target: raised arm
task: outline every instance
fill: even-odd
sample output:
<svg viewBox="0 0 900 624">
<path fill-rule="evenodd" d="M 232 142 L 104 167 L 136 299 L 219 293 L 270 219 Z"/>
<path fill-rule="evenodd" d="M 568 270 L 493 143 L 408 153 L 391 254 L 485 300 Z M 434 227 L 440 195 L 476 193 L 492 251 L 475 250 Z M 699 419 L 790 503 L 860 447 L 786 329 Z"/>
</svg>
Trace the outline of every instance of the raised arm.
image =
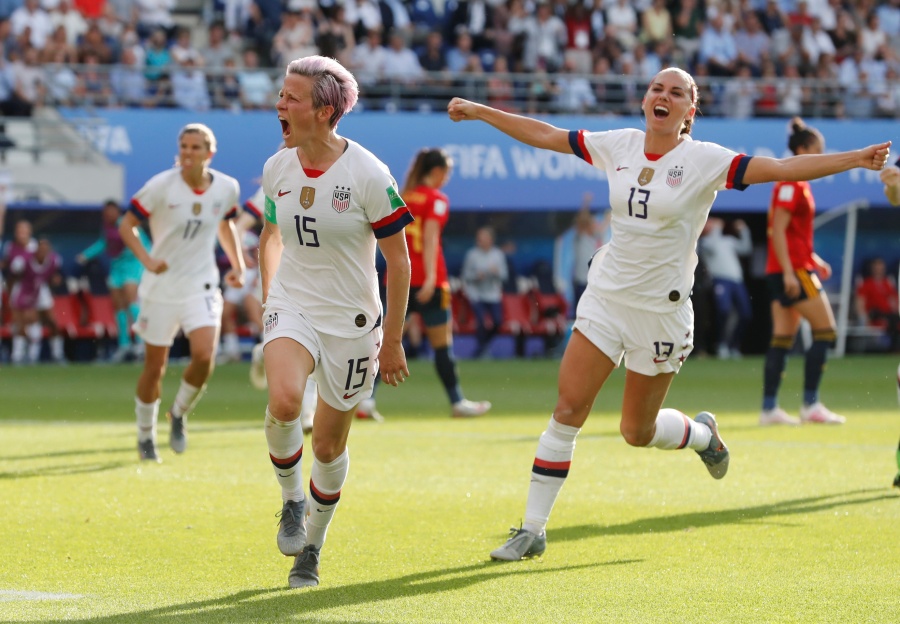
<svg viewBox="0 0 900 624">
<path fill-rule="evenodd" d="M 514 139 L 528 145 L 539 148 L 569 154 L 573 153 L 569 143 L 569 131 L 561 129 L 539 120 L 498 110 L 489 106 L 454 97 L 448 105 L 448 115 L 452 121 L 479 120 L 489 124 Z"/>
<path fill-rule="evenodd" d="M 800 181 L 811 180 L 843 172 L 858 167 L 876 171 L 883 169 L 889 157 L 890 141 L 857 150 L 828 154 L 803 154 L 780 159 L 765 157 L 753 157 L 748 165 L 742 181 L 747 184 L 755 184 L 779 181 Z"/>
</svg>

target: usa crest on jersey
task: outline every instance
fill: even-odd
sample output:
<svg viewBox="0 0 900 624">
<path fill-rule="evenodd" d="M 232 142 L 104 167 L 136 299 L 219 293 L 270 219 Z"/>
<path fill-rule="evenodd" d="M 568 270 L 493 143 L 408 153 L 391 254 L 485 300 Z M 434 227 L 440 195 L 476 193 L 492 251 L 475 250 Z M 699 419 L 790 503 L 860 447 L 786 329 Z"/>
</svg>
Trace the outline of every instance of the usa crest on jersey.
<svg viewBox="0 0 900 624">
<path fill-rule="evenodd" d="M 680 185 L 682 181 L 684 172 L 683 167 L 677 166 L 673 168 L 668 170 L 666 182 L 668 186 L 674 188 Z"/>
<path fill-rule="evenodd" d="M 332 206 L 339 214 L 345 211 L 349 208 L 351 195 L 349 187 L 336 187 L 333 193 Z"/>
</svg>

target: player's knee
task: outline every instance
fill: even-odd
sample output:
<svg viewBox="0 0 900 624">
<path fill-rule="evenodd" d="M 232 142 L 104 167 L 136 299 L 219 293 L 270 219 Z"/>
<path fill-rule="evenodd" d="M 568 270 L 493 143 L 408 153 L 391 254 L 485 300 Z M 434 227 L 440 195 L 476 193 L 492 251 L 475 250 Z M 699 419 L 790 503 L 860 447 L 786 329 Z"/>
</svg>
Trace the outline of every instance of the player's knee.
<svg viewBox="0 0 900 624">
<path fill-rule="evenodd" d="M 624 421 L 620 423 L 620 432 L 625 441 L 631 446 L 638 447 L 646 447 L 651 441 L 653 436 L 653 432 L 652 428 L 648 429 L 635 424 Z"/>
<path fill-rule="evenodd" d="M 343 452 L 345 444 L 334 439 L 326 438 L 317 438 L 313 437 L 312 444 L 314 457 L 321 463 L 327 464 L 332 462 L 340 456 Z"/>
<path fill-rule="evenodd" d="M 281 421 L 289 421 L 299 417 L 302 398 L 302 392 L 297 392 L 291 389 L 281 390 L 274 388 L 270 384 L 269 391 L 269 410 L 273 417 Z"/>
</svg>

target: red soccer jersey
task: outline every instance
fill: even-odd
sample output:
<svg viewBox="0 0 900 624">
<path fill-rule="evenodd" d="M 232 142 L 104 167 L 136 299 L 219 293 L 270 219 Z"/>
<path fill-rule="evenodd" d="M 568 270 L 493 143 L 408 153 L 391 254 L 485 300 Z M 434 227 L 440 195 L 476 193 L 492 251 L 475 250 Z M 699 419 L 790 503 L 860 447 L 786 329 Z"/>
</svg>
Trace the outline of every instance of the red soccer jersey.
<svg viewBox="0 0 900 624">
<path fill-rule="evenodd" d="M 857 295 L 864 299 L 867 312 L 875 311 L 884 314 L 891 314 L 897 311 L 898 292 L 889 279 L 885 278 L 878 280 L 871 278 L 865 278 L 857 289 Z"/>
<path fill-rule="evenodd" d="M 441 234 L 449 217 L 449 204 L 447 196 L 438 190 L 426 186 L 420 185 L 408 193 L 404 197 L 408 209 L 415 220 L 406 226 L 405 233 L 411 265 L 411 277 L 410 286 L 419 287 L 423 285 L 426 276 L 423 253 L 424 249 L 423 242 L 424 229 L 426 221 L 433 220 L 438 222 Z M 441 235 L 438 239 L 437 255 L 436 288 L 448 284 L 446 266 L 442 248 Z"/>
<path fill-rule="evenodd" d="M 813 261 L 813 221 L 815 214 L 815 203 L 809 183 L 804 181 L 796 182 L 777 182 L 774 186 L 768 216 L 768 252 L 766 270 L 766 274 L 782 273 L 784 270 L 777 259 L 771 240 L 773 219 L 776 210 L 785 210 L 791 213 L 791 218 L 786 231 L 786 238 L 792 269 L 816 270 L 816 265 Z"/>
</svg>

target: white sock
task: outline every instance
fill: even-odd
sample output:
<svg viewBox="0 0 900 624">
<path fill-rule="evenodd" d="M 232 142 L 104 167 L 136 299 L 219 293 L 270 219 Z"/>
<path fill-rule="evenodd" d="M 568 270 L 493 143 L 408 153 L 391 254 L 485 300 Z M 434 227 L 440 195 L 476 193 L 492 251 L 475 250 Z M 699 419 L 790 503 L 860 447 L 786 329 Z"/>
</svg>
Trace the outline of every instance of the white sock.
<svg viewBox="0 0 900 624">
<path fill-rule="evenodd" d="M 240 358 L 240 348 L 238 335 L 234 333 L 223 334 L 222 341 L 224 354 L 230 358 Z"/>
<path fill-rule="evenodd" d="M 182 379 L 180 386 L 172 405 L 170 412 L 175 417 L 187 417 L 191 412 L 199 401 L 206 388 L 205 384 L 199 388 L 193 386 Z"/>
<path fill-rule="evenodd" d="M 696 450 L 703 450 L 708 447 L 711 437 L 711 431 L 705 424 L 698 423 L 681 412 L 670 408 L 666 408 L 659 411 L 656 421 L 656 428 L 655 435 L 647 446 L 665 450 L 680 449 L 687 447 Z"/>
<path fill-rule="evenodd" d="M 12 338 L 12 346 L 11 359 L 13 363 L 17 364 L 21 363 L 25 360 L 27 345 L 27 340 L 25 336 L 19 335 L 14 335 Z"/>
<path fill-rule="evenodd" d="M 332 462 L 325 464 L 314 458 L 310 478 L 310 506 L 307 521 L 307 543 L 321 549 L 324 544 L 328 527 L 333 517 L 337 505 L 340 499 L 341 490 L 349 471 L 349 450 L 345 448 L 344 452 Z"/>
<path fill-rule="evenodd" d="M 560 424 L 552 416 L 548 426 L 540 437 L 532 470 L 525 515 L 522 528 L 538 535 L 543 532 L 547 524 L 551 510 L 568 474 L 574 451 L 576 439 L 580 428 Z"/>
<path fill-rule="evenodd" d="M 38 362 L 40 359 L 40 354 L 42 345 L 43 333 L 43 326 L 39 323 L 31 323 L 26 328 L 26 335 L 28 339 L 28 359 L 32 362 Z"/>
<path fill-rule="evenodd" d="M 62 336 L 57 335 L 52 337 L 50 341 L 51 353 L 52 358 L 56 361 L 64 360 L 64 340 Z"/>
<path fill-rule="evenodd" d="M 270 457 L 277 480 L 282 489 L 282 497 L 284 501 L 301 501 L 305 498 L 302 482 L 302 473 L 303 433 L 299 417 L 289 422 L 283 422 L 273 418 L 267 406 L 265 421 L 265 433 Z"/>
<path fill-rule="evenodd" d="M 145 403 L 135 396 L 135 410 L 137 425 L 138 441 L 142 442 L 149 439 L 156 440 L 157 421 L 160 403 L 159 399 L 151 403 Z"/>
</svg>

